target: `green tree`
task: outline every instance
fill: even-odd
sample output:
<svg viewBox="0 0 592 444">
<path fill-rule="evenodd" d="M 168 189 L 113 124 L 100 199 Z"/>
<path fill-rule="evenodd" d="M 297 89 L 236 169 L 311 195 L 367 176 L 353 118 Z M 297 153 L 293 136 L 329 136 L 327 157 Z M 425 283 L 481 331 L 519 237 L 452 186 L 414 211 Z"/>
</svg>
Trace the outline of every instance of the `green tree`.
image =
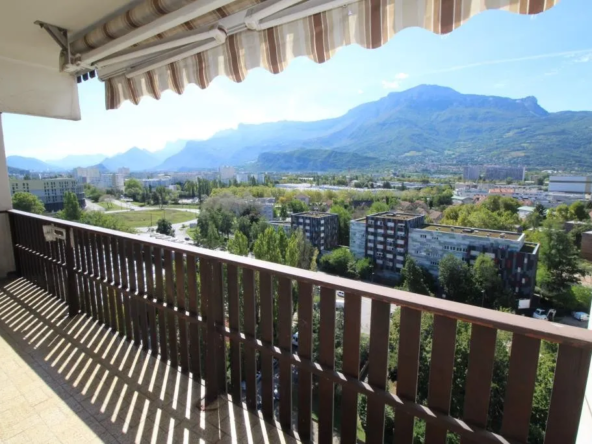
<svg viewBox="0 0 592 444">
<path fill-rule="evenodd" d="M 370 207 L 368 210 L 367 214 L 372 214 L 384 212 L 389 211 L 389 207 L 386 203 L 379 201 L 375 201 Z"/>
<path fill-rule="evenodd" d="M 160 208 L 164 208 L 164 205 L 168 204 L 171 197 L 171 191 L 167 188 L 163 186 L 157 186 L 154 191 L 153 194 L 153 200 L 158 204 Z"/>
<path fill-rule="evenodd" d="M 81 219 L 82 213 L 76 194 L 67 191 L 64 195 L 64 207 L 62 211 L 61 210 L 61 215 L 64 219 L 72 221 L 77 221 Z"/>
<path fill-rule="evenodd" d="M 358 277 L 363 280 L 367 280 L 371 279 L 374 267 L 371 259 L 367 258 L 363 258 L 356 261 L 355 266 Z"/>
<path fill-rule="evenodd" d="M 227 246 L 229 252 L 233 254 L 244 256 L 248 256 L 249 250 L 249 242 L 247 237 L 241 232 L 237 231 L 233 238 L 229 239 Z"/>
<path fill-rule="evenodd" d="M 356 262 L 354 256 L 348 248 L 343 247 L 333 250 L 332 252 L 325 254 L 321 257 L 320 264 L 321 269 L 327 273 L 350 278 L 357 278 Z"/>
<path fill-rule="evenodd" d="M 540 286 L 546 294 L 552 297 L 557 296 L 567 291 L 570 286 L 579 282 L 579 275 L 585 275 L 586 271 L 581 267 L 577 251 L 568 234 L 557 225 L 547 224 L 540 234 L 540 238 L 539 269 L 541 279 L 538 279 L 539 273 L 537 273 L 537 278 Z"/>
<path fill-rule="evenodd" d="M 157 222 L 157 226 L 156 231 L 157 232 L 164 235 L 170 236 L 174 236 L 175 232 L 172 226 L 171 222 L 164 218 L 160 218 Z"/>
<path fill-rule="evenodd" d="M 333 205 L 330 212 L 338 216 L 339 225 L 338 236 L 340 245 L 349 245 L 349 232 L 350 228 L 351 214 L 348 210 L 343 207 L 339 205 Z"/>
<path fill-rule="evenodd" d="M 405 264 L 401 272 L 403 280 L 403 289 L 410 292 L 430 296 L 431 294 L 429 289 L 424 280 L 424 274 L 421 267 L 417 265 L 414 259 L 409 256 L 406 259 Z"/>
<path fill-rule="evenodd" d="M 144 192 L 144 188 L 142 184 L 139 180 L 132 178 L 125 180 L 124 188 L 124 192 L 127 197 L 131 198 L 135 201 L 139 201 Z"/>
<path fill-rule="evenodd" d="M 258 237 L 253 246 L 253 252 L 256 258 L 258 259 L 276 263 L 283 263 L 283 256 L 279 244 L 279 235 L 273 228 L 269 227 L 260 235 Z"/>
<path fill-rule="evenodd" d="M 586 221 L 590 220 L 589 215 L 584 203 L 580 201 L 576 201 L 570 205 L 569 209 L 569 213 L 572 219 L 580 221 Z"/>
<path fill-rule="evenodd" d="M 449 254 L 442 259 L 439 264 L 439 274 L 438 278 L 440 285 L 445 293 L 447 298 L 458 302 L 469 303 L 474 303 L 478 297 L 477 295 L 478 291 L 475 284 L 472 273 L 468 265 L 464 261 Z"/>
<path fill-rule="evenodd" d="M 299 213 L 304 212 L 308 210 L 308 206 L 303 202 L 297 199 L 292 199 L 288 204 L 293 214 L 294 213 Z"/>
<path fill-rule="evenodd" d="M 498 268 L 492 259 L 484 254 L 478 256 L 472 269 L 474 277 L 478 290 L 482 292 L 482 305 L 490 308 L 498 305 L 504 293 L 503 283 L 498 272 Z"/>
<path fill-rule="evenodd" d="M 36 196 L 30 193 L 26 192 L 16 192 L 12 197 L 13 208 L 17 210 L 28 212 L 36 214 L 42 214 L 45 212 L 45 208 L 43 204 L 40 199 Z"/>
</svg>

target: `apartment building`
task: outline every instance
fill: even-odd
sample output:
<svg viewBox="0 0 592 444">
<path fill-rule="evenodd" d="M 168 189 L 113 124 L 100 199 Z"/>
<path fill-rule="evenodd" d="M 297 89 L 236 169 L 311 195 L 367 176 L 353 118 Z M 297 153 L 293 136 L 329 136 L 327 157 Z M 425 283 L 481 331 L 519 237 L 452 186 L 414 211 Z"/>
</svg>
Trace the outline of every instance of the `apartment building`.
<svg viewBox="0 0 592 444">
<path fill-rule="evenodd" d="M 83 188 L 75 179 L 69 178 L 57 178 L 53 179 L 38 179 L 26 180 L 10 179 L 11 192 L 11 196 L 18 192 L 28 192 L 38 197 L 43 203 L 47 212 L 54 212 L 64 209 L 64 194 L 67 192 L 72 192 L 76 194 L 81 207 L 84 208 L 85 204 Z"/>
<path fill-rule="evenodd" d="M 505 180 L 509 178 L 513 180 L 520 181 L 524 181 L 525 173 L 525 167 L 513 167 L 493 166 L 489 166 L 485 168 L 485 180 Z"/>
<path fill-rule="evenodd" d="M 479 180 L 481 172 L 481 167 L 479 166 L 465 166 L 463 169 L 463 180 L 467 180 L 474 181 Z"/>
<path fill-rule="evenodd" d="M 366 245 L 365 256 L 374 259 L 376 273 L 382 274 L 399 274 L 403 267 L 406 255 L 408 251 L 408 242 L 409 234 L 412 229 L 423 226 L 425 221 L 425 216 L 407 213 L 391 211 L 366 216 Z"/>
<path fill-rule="evenodd" d="M 96 186 L 100 181 L 101 172 L 100 172 L 99 168 L 95 167 L 87 167 L 85 168 L 79 167 L 74 169 L 73 174 L 74 172 L 74 178 L 80 183 L 87 183 Z"/>
<path fill-rule="evenodd" d="M 172 178 L 169 176 L 159 176 L 155 178 L 143 179 L 137 179 L 142 183 L 143 187 L 153 190 L 158 186 L 169 187 L 172 183 Z"/>
<path fill-rule="evenodd" d="M 99 182 L 96 186 L 102 189 L 107 189 L 124 190 L 124 175 L 120 174 L 101 174 Z"/>
<path fill-rule="evenodd" d="M 577 193 L 588 194 L 592 193 L 592 176 L 551 176 L 549 179 L 549 191 L 554 192 Z"/>
<path fill-rule="evenodd" d="M 220 180 L 223 181 L 227 182 L 231 180 L 235 177 L 236 173 L 236 171 L 234 167 L 230 166 L 222 166 L 219 168 L 219 172 Z"/>
<path fill-rule="evenodd" d="M 350 250 L 354 256 L 358 259 L 365 257 L 366 247 L 366 218 L 359 218 L 361 219 L 350 220 Z"/>
<path fill-rule="evenodd" d="M 500 271 L 500 275 L 506 287 L 512 290 L 518 298 L 530 298 L 534 291 L 537 266 L 539 245 L 525 242 L 525 235 L 521 233 L 430 224 L 426 224 L 422 227 L 411 230 L 409 237 L 409 254 L 418 264 L 437 276 L 439 271 L 439 263 L 442 258 L 450 254 L 472 265 L 480 254 L 485 254 L 493 259 Z"/>
<path fill-rule="evenodd" d="M 336 214 L 320 212 L 311 212 L 293 214 L 291 218 L 291 224 L 292 230 L 301 229 L 311 244 L 322 252 L 336 248 L 339 244 L 338 239 L 339 222 Z"/>
</svg>

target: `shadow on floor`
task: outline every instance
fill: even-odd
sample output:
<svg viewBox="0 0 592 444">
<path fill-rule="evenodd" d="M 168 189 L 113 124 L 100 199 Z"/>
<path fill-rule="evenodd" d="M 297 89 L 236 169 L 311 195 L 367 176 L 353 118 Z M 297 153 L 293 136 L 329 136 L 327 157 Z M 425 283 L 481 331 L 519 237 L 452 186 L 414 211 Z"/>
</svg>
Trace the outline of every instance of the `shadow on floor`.
<svg viewBox="0 0 592 444">
<path fill-rule="evenodd" d="M 234 404 L 224 397 L 205 409 L 201 408 L 204 388 L 200 381 L 194 380 L 155 357 L 141 350 L 103 325 L 85 315 L 68 318 L 66 305 L 24 279 L 0 282 L 0 442 L 36 442 L 77 443 L 86 442 L 129 443 L 185 442 L 292 443 L 297 441 L 239 404 Z"/>
</svg>

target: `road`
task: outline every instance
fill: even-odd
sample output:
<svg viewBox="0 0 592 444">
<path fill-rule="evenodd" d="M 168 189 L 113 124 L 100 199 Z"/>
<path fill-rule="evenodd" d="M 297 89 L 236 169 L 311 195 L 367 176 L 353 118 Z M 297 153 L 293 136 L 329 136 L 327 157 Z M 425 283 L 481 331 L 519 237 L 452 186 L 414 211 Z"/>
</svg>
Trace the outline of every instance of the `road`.
<svg viewBox="0 0 592 444">
<path fill-rule="evenodd" d="M 104 212 L 105 210 L 104 208 L 99 205 L 94 203 L 90 200 L 89 199 L 85 199 L 86 206 L 85 209 L 91 211 L 99 211 Z"/>
</svg>

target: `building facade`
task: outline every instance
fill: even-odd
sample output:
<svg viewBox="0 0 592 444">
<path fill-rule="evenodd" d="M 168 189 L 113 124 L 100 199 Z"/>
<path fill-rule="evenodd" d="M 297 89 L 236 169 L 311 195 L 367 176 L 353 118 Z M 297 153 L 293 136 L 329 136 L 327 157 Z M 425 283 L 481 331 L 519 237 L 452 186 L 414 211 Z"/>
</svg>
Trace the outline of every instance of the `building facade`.
<svg viewBox="0 0 592 444">
<path fill-rule="evenodd" d="M 465 180 L 474 181 L 479 180 L 481 172 L 481 167 L 479 166 L 465 166 L 463 169 L 463 180 Z"/>
<path fill-rule="evenodd" d="M 99 183 L 101 174 L 99 168 L 95 167 L 91 167 L 83 168 L 79 167 L 74 169 L 73 174 L 74 172 L 74 178 L 80 183 L 87 183 L 95 186 Z"/>
<path fill-rule="evenodd" d="M 549 179 L 549 186 L 548 190 L 551 192 L 580 193 L 588 194 L 592 193 L 592 176 L 551 176 Z"/>
<path fill-rule="evenodd" d="M 304 212 L 291 215 L 291 224 L 292 230 L 301 229 L 307 239 L 315 247 L 321 252 L 333 249 L 339 246 L 338 237 L 339 223 L 337 214 L 318 212 Z"/>
<path fill-rule="evenodd" d="M 275 198 L 256 198 L 255 201 L 259 205 L 261 210 L 261 214 L 269 221 L 275 220 L 274 219 Z"/>
<path fill-rule="evenodd" d="M 102 189 L 107 189 L 124 190 L 124 176 L 121 174 L 101 174 L 99 182 L 96 186 Z"/>
<path fill-rule="evenodd" d="M 153 190 L 159 186 L 167 187 L 172 184 L 172 180 L 170 176 L 160 176 L 156 178 L 144 179 L 137 179 L 142 183 L 143 187 Z"/>
<path fill-rule="evenodd" d="M 44 204 L 46 211 L 51 212 L 62 210 L 64 207 L 64 196 L 67 191 L 76 194 L 80 207 L 84 208 L 85 204 L 83 186 L 74 179 L 68 178 L 57 178 L 55 179 L 12 180 L 10 180 L 11 192 L 11 196 L 18 192 L 25 192 L 30 193 L 38 197 Z"/>
<path fill-rule="evenodd" d="M 539 245 L 525 242 L 525 235 L 520 233 L 427 224 L 421 228 L 412 229 L 409 236 L 409 256 L 413 258 L 417 264 L 427 269 L 432 275 L 437 276 L 439 272 L 439 263 L 442 258 L 450 254 L 472 265 L 480 254 L 485 254 L 493 259 L 495 263 L 499 268 L 502 281 L 507 288 L 512 290 L 518 298 L 530 298 L 534 292 L 538 259 Z"/>
<path fill-rule="evenodd" d="M 588 260 L 588 261 L 592 261 L 592 231 L 588 231 L 590 232 L 586 232 L 582 233 L 581 248 L 581 250 L 580 254 L 582 258 Z"/>
<path fill-rule="evenodd" d="M 409 235 L 412 229 L 423 226 L 425 221 L 425 216 L 408 213 L 390 211 L 366 216 L 366 243 L 365 256 L 373 259 L 376 272 L 380 274 L 400 274 L 403 267 L 406 255 L 408 251 L 408 243 Z"/>
<path fill-rule="evenodd" d="M 505 180 L 509 178 L 513 180 L 520 181 L 524 181 L 525 173 L 525 167 L 511 167 L 493 166 L 489 166 L 485 168 L 485 180 Z"/>
<path fill-rule="evenodd" d="M 361 219 L 351 220 L 350 223 L 350 238 L 350 250 L 354 256 L 358 259 L 365 257 L 366 243 L 366 218 L 359 218 Z"/>
<path fill-rule="evenodd" d="M 224 181 L 228 181 L 232 180 L 235 176 L 236 175 L 236 171 L 234 167 L 230 166 L 221 166 L 219 169 L 220 180 Z"/>
</svg>

